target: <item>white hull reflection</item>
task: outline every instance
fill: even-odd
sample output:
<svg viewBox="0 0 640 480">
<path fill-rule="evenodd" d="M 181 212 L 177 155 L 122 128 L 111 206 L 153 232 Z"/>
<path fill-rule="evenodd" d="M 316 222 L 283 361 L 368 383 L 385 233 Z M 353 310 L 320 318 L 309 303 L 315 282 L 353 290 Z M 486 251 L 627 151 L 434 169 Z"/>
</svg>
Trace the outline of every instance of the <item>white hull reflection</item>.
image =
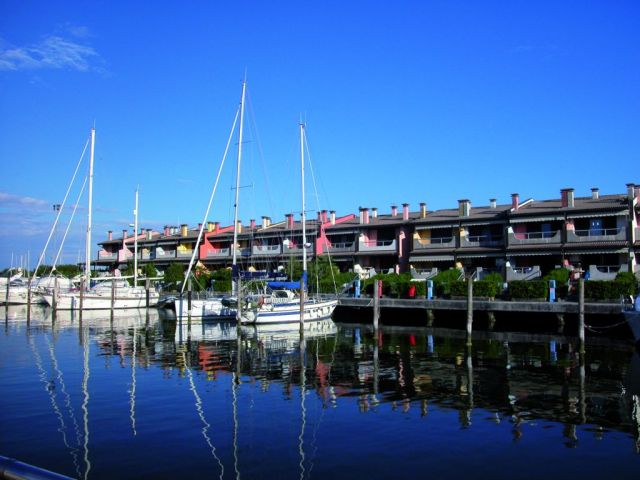
<svg viewBox="0 0 640 480">
<path fill-rule="evenodd" d="M 236 322 L 222 321 L 203 321 L 202 319 L 192 318 L 190 322 L 186 319 L 176 321 L 176 326 L 175 341 L 178 343 L 189 341 L 228 341 L 237 339 L 237 326 Z"/>
<path fill-rule="evenodd" d="M 298 347 L 300 340 L 300 324 L 288 323 L 281 324 L 269 324 L 241 325 L 241 331 L 243 336 L 250 340 L 258 342 L 260 346 L 268 350 L 291 351 Z M 335 323 L 330 319 L 311 321 L 304 322 L 304 339 L 307 340 L 336 335 L 338 329 Z"/>
</svg>

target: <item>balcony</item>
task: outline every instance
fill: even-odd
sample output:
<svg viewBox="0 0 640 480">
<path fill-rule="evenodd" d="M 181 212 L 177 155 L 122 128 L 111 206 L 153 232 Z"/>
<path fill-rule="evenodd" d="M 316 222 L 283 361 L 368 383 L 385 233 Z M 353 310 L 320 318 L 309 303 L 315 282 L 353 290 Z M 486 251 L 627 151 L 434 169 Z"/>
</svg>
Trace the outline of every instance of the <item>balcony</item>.
<svg viewBox="0 0 640 480">
<path fill-rule="evenodd" d="M 184 250 L 182 251 L 178 250 L 176 254 L 176 258 L 191 258 L 193 254 L 193 250 Z"/>
<path fill-rule="evenodd" d="M 102 251 L 98 251 L 98 260 L 115 260 L 118 258 L 118 254 L 113 252 Z"/>
<path fill-rule="evenodd" d="M 165 259 L 176 258 L 176 251 L 174 250 L 163 250 L 157 249 L 155 253 L 155 258 L 158 259 Z"/>
<path fill-rule="evenodd" d="M 239 247 L 241 248 L 237 248 L 236 253 L 237 256 L 242 257 L 250 257 L 252 252 L 252 251 L 251 247 Z M 233 250 L 232 253 L 233 255 Z"/>
<path fill-rule="evenodd" d="M 356 249 L 355 246 L 355 242 L 342 242 L 334 243 L 330 245 L 323 245 L 323 253 L 354 253 Z"/>
<path fill-rule="evenodd" d="M 364 241 L 359 241 L 358 246 L 358 252 L 396 252 L 397 248 L 396 240 L 394 239 L 392 240 Z"/>
<path fill-rule="evenodd" d="M 618 272 L 628 272 L 628 265 L 589 265 L 589 269 L 588 271 L 590 280 L 615 280 L 616 276 Z"/>
<path fill-rule="evenodd" d="M 413 244 L 413 251 L 423 250 L 443 248 L 454 248 L 456 245 L 455 237 L 451 236 L 446 237 L 433 237 L 429 239 L 414 239 Z"/>
<path fill-rule="evenodd" d="M 574 230 L 567 230 L 567 243 L 578 242 L 617 241 L 624 241 L 627 239 L 626 234 L 626 227 L 622 227 L 606 229 Z"/>
<path fill-rule="evenodd" d="M 149 260 L 151 259 L 151 255 L 150 252 L 140 252 L 139 255 L 139 259 L 142 260 Z"/>
<path fill-rule="evenodd" d="M 276 256 L 283 252 L 280 245 L 261 245 L 259 246 L 252 246 L 252 255 L 259 256 Z"/>
<path fill-rule="evenodd" d="M 506 281 L 509 282 L 515 280 L 533 280 L 541 277 L 541 271 L 539 266 L 534 266 L 530 267 L 506 267 Z"/>
<path fill-rule="evenodd" d="M 216 251 L 208 250 L 206 254 L 205 258 L 221 258 L 230 257 L 230 253 L 231 251 L 230 247 L 226 247 L 228 248 L 222 248 Z"/>
<path fill-rule="evenodd" d="M 508 241 L 509 245 L 520 245 L 543 244 L 553 244 L 561 242 L 561 234 L 560 229 L 556 231 L 542 231 L 517 233 L 510 232 L 508 235 Z"/>
<path fill-rule="evenodd" d="M 504 245 L 504 237 L 501 235 L 472 235 L 461 237 L 461 247 L 499 247 Z"/>
</svg>

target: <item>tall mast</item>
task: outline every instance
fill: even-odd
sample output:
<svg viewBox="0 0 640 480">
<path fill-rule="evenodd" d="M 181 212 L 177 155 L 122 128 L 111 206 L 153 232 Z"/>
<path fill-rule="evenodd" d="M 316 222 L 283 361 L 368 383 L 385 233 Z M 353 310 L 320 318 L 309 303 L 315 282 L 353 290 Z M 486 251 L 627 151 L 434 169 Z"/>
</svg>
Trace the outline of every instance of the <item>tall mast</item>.
<svg viewBox="0 0 640 480">
<path fill-rule="evenodd" d="M 305 126 L 301 121 L 300 126 L 300 147 L 301 169 L 301 197 L 302 209 L 301 213 L 302 233 L 302 244 L 303 266 L 302 274 L 300 280 L 300 344 L 301 352 L 305 349 L 304 334 L 304 307 L 306 286 L 307 268 L 306 237 L 306 220 L 305 207 L 304 158 L 304 130 Z"/>
<path fill-rule="evenodd" d="M 237 274 L 237 249 L 238 227 L 238 205 L 240 185 L 241 160 L 242 152 L 243 124 L 246 83 L 246 77 L 242 84 L 242 90 L 240 108 L 240 114 L 239 133 L 237 159 L 236 185 L 234 207 L 234 231 L 233 240 L 232 275 Z M 237 281 L 232 281 L 233 294 L 237 294 Z"/>
<path fill-rule="evenodd" d="M 89 169 L 89 181 L 88 204 L 88 214 L 85 251 L 86 253 L 85 266 L 86 286 L 88 289 L 90 284 L 91 252 L 91 242 L 92 220 L 92 206 L 93 184 L 94 146 L 95 148 L 95 126 L 91 130 L 90 160 Z"/>
<path fill-rule="evenodd" d="M 135 198 L 134 219 L 134 287 L 137 286 L 138 266 L 138 192 L 138 186 L 135 192 Z"/>
</svg>

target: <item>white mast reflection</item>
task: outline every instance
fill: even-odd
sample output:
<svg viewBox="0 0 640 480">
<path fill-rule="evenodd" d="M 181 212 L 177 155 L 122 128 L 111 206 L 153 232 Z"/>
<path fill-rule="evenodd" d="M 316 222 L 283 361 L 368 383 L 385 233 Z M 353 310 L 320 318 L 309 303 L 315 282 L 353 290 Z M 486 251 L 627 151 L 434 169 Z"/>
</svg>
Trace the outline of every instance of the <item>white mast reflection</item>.
<svg viewBox="0 0 640 480">
<path fill-rule="evenodd" d="M 136 338 L 137 334 L 136 324 L 134 322 L 133 329 L 133 337 L 132 356 L 131 360 L 132 370 L 132 384 L 130 396 L 130 416 L 133 434 L 135 437 L 137 434 L 136 428 L 135 411 L 136 380 L 136 364 L 137 346 L 137 342 Z"/>
</svg>

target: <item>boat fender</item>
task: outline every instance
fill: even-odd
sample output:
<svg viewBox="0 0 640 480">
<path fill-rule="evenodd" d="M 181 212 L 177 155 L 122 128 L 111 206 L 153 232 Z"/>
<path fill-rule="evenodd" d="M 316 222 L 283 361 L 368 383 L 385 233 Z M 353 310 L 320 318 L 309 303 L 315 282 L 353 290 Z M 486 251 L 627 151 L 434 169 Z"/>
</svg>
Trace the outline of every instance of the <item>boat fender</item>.
<svg viewBox="0 0 640 480">
<path fill-rule="evenodd" d="M 262 296 L 261 295 L 258 299 L 258 307 L 262 307 L 264 304 L 264 297 Z"/>
</svg>

